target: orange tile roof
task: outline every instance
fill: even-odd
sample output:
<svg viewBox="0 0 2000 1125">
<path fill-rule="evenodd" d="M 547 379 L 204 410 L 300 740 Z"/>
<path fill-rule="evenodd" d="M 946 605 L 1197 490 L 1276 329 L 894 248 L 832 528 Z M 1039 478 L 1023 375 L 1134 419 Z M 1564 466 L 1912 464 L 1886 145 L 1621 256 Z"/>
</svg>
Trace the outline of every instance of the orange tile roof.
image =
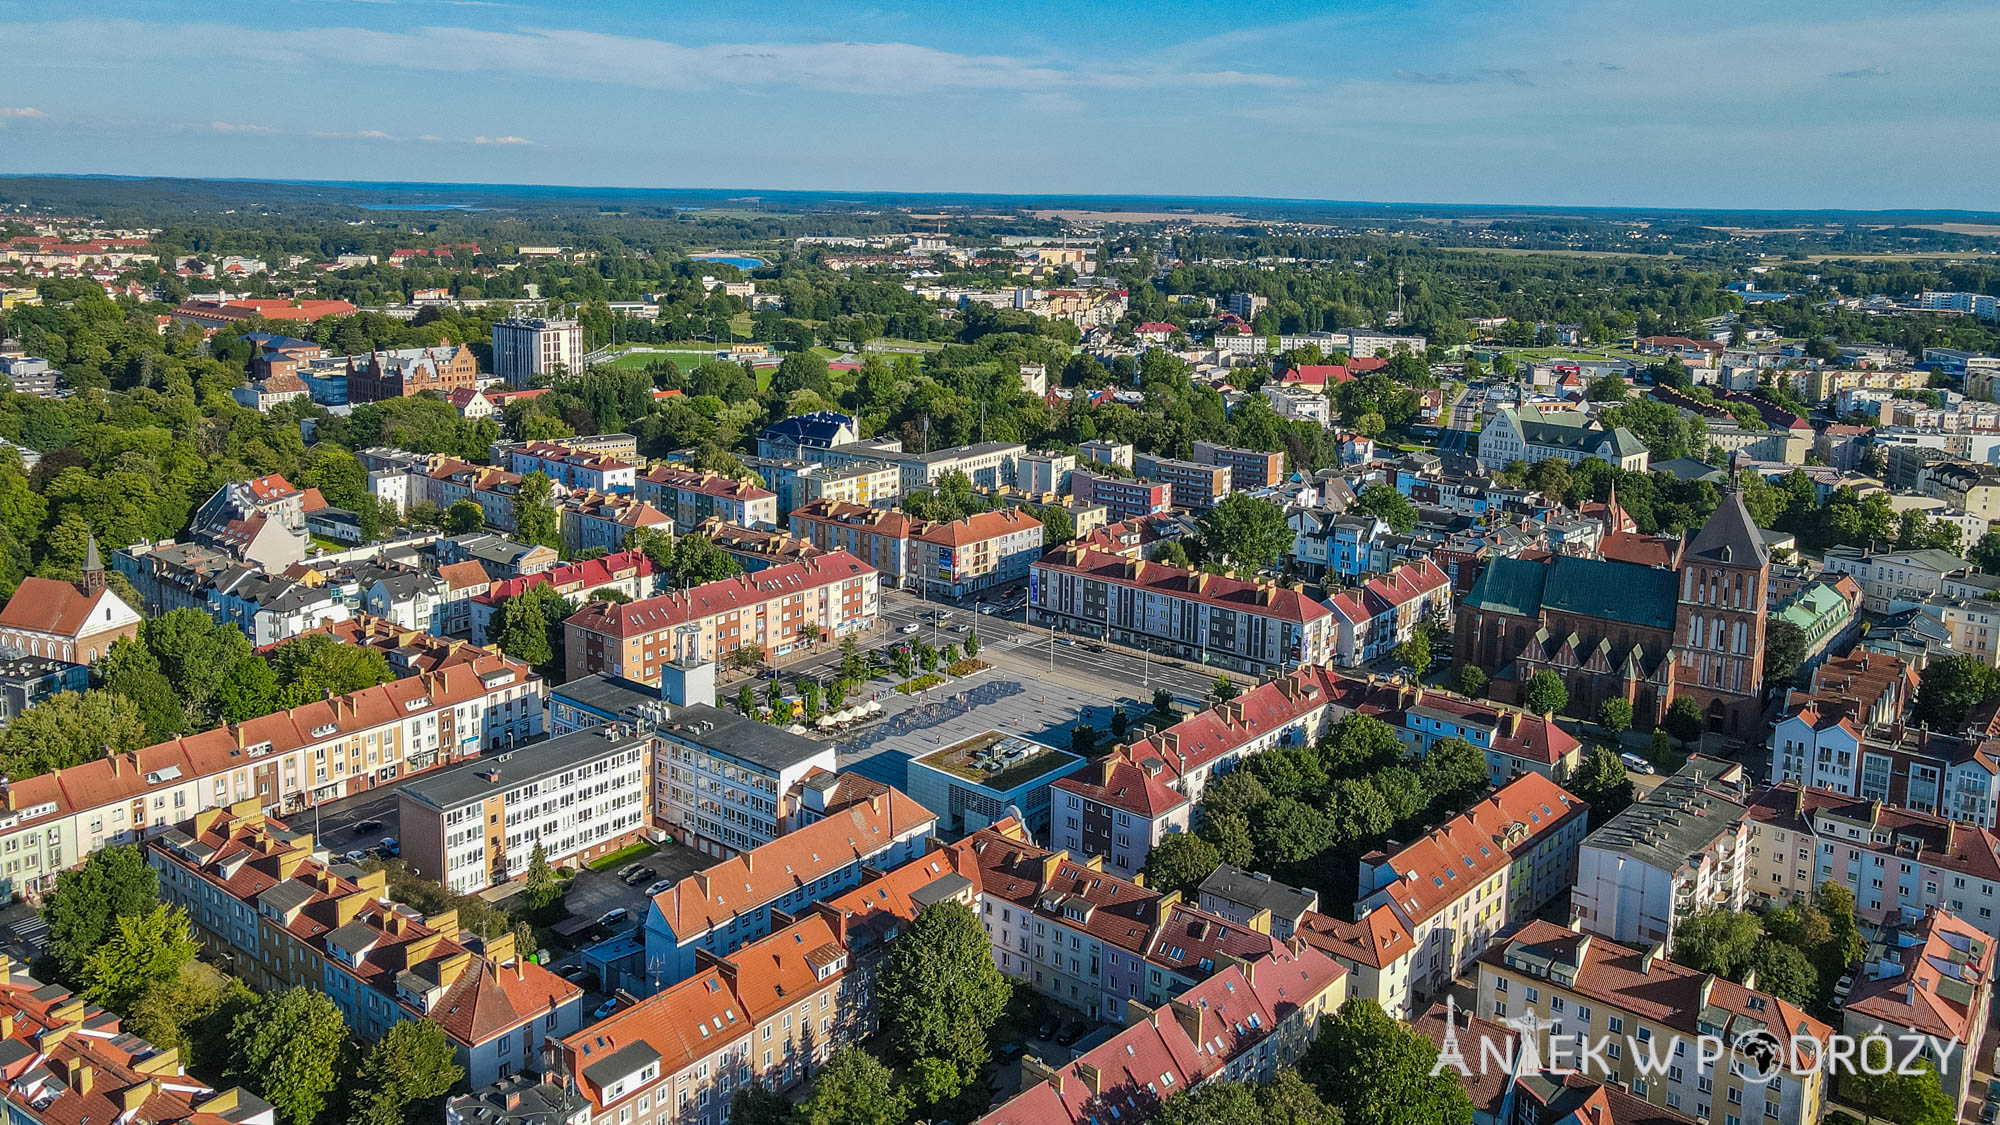
<svg viewBox="0 0 2000 1125">
<path fill-rule="evenodd" d="M 1158 919 L 1163 895 L 1131 880 L 1102 871 L 1098 866 L 1038 846 L 1016 834 L 1018 822 L 1011 819 L 978 831 L 963 840 L 976 857 L 982 894 L 1008 900 L 1021 909 L 1143 957 L 1148 948 L 1150 934 Z"/>
<path fill-rule="evenodd" d="M 1151 758 L 1143 765 L 1133 760 L 1128 750 L 1120 750 L 1093 763 L 1080 772 L 1058 779 L 1053 787 L 1153 820 L 1187 804 L 1187 796 L 1171 787 L 1164 779 L 1167 773 L 1163 763 Z"/>
<path fill-rule="evenodd" d="M 0 628 L 46 633 L 71 638 L 84 635 L 93 615 L 109 590 L 88 596 L 76 585 L 68 582 L 30 576 L 23 579 L 0 613 Z"/>
<path fill-rule="evenodd" d="M 589 1072 L 592 1065 L 638 1045 L 660 1055 L 660 1075 L 670 1077 L 713 1055 L 732 1042 L 748 1035 L 750 1025 L 721 970 L 710 967 L 560 1041 L 568 1060 L 566 1070 L 574 1076 L 581 1093 L 599 1107 L 609 1106 L 651 1088 L 652 1083 L 635 1083 L 617 1099 L 610 1102 Z"/>
<path fill-rule="evenodd" d="M 1565 825 L 1582 822 L 1588 805 L 1539 773 L 1524 773 L 1466 811 L 1391 855 L 1374 854 L 1363 859 L 1364 865 L 1377 856 L 1399 877 L 1389 897 L 1409 924 L 1420 924 L 1444 910 Z M 1509 837 L 1518 828 L 1526 833 L 1511 843 Z"/>
<path fill-rule="evenodd" d="M 1351 922 L 1315 911 L 1308 911 L 1299 924 L 1298 933 L 1303 940 L 1329 954 L 1380 970 L 1414 951 L 1414 938 L 1391 907 L 1384 905 L 1368 912 L 1359 920 Z"/>
<path fill-rule="evenodd" d="M 1867 964 L 1843 1006 L 1845 1011 L 1911 1031 L 1964 1044 L 1972 1041 L 1985 1029 L 1971 1027 L 1973 1004 L 1947 994 L 1943 980 L 1955 980 L 1974 993 L 1990 988 L 1994 961 L 1993 941 L 1984 932 L 1959 917 L 1934 907 L 1881 960 Z"/>
<path fill-rule="evenodd" d="M 917 525 L 913 537 L 938 545 L 957 547 L 978 543 L 1043 526 L 1040 521 L 1017 508 L 1004 508 L 999 510 L 975 513 L 960 519 L 942 523 L 922 523 Z"/>
<path fill-rule="evenodd" d="M 1034 564 L 1038 567 L 1234 610 L 1256 616 L 1303 624 L 1323 618 L 1331 612 L 1325 606 L 1295 590 L 1151 562 L 1145 562 L 1069 544 L 1051 552 Z"/>
<path fill-rule="evenodd" d="M 657 466 L 642 475 L 641 479 L 666 489 L 691 492 L 722 498 L 751 501 L 774 497 L 775 493 L 748 481 L 736 479 L 714 472 L 687 469 L 668 464 Z"/>
<path fill-rule="evenodd" d="M 767 601 L 877 573 L 845 550 L 700 585 L 683 592 L 675 592 L 618 605 L 598 603 L 586 607 L 568 619 L 570 625 L 589 632 L 618 637 L 654 632 L 674 625 L 763 604 Z"/>
<path fill-rule="evenodd" d="M 722 961 L 734 970 L 734 988 L 749 1020 L 760 1022 L 836 981 L 842 971 L 830 971 L 843 962 L 848 952 L 826 916 L 814 912 L 725 956 Z"/>
</svg>

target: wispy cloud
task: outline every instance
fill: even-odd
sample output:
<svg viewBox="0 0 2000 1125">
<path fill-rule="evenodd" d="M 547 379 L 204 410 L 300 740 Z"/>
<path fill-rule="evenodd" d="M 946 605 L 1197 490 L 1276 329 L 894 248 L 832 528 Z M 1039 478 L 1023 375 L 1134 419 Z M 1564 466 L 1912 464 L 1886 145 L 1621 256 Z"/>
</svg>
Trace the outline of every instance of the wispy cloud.
<svg viewBox="0 0 2000 1125">
<path fill-rule="evenodd" d="M 528 145 L 533 142 L 521 137 L 508 135 L 492 137 L 482 135 L 473 137 L 473 143 L 479 145 Z"/>
<path fill-rule="evenodd" d="M 1467 85 L 1496 82 L 1501 82 L 1521 86 L 1534 85 L 1527 70 L 1520 68 L 1481 68 L 1465 71 L 1421 71 L 1405 69 L 1395 71 L 1395 76 L 1399 81 L 1423 85 Z"/>
<path fill-rule="evenodd" d="M 309 134 L 313 137 L 323 139 L 347 139 L 392 141 L 397 138 L 384 131 L 373 129 L 350 131 L 314 131 Z"/>
<path fill-rule="evenodd" d="M 280 131 L 274 127 L 258 124 L 229 122 L 217 120 L 211 123 L 210 128 L 215 132 L 229 134 L 275 135 Z"/>
<path fill-rule="evenodd" d="M 44 112 L 32 106 L 12 107 L 0 106 L 0 125 L 9 120 L 20 119 L 39 119 L 47 116 Z"/>
<path fill-rule="evenodd" d="M 1891 73 L 1888 68 L 1880 65 L 1873 65 L 1865 67 L 1849 70 L 1833 72 L 1830 76 L 1835 78 L 1846 79 L 1863 79 L 1885 77 Z"/>
</svg>

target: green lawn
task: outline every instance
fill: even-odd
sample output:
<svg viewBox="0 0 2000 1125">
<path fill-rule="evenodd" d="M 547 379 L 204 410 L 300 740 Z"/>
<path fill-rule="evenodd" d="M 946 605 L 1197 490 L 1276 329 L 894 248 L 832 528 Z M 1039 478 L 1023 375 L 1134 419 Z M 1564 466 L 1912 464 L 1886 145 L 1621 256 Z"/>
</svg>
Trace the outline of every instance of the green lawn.
<svg viewBox="0 0 2000 1125">
<path fill-rule="evenodd" d="M 656 846 L 650 843 L 641 842 L 630 845 L 590 863 L 589 867 L 594 870 L 605 870 L 619 865 L 628 860 L 651 853 L 656 850 Z"/>
<path fill-rule="evenodd" d="M 714 356 L 714 348 L 700 351 L 677 351 L 656 352 L 632 351 L 619 355 L 606 362 L 604 366 L 625 370 L 642 370 L 655 363 L 665 360 L 673 361 L 683 372 Z"/>
<path fill-rule="evenodd" d="M 945 346 L 942 342 L 930 341 L 920 341 L 898 338 L 881 337 L 866 341 L 862 348 L 863 352 L 886 349 L 906 350 L 911 349 L 928 352 L 941 350 Z"/>
</svg>

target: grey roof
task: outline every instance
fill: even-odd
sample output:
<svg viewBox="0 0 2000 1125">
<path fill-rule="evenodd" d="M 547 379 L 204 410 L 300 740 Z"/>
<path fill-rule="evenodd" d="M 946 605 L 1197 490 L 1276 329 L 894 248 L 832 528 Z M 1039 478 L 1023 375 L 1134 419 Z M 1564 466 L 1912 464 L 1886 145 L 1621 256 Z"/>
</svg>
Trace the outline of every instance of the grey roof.
<svg viewBox="0 0 2000 1125">
<path fill-rule="evenodd" d="M 381 939 L 375 927 L 364 921 L 356 919 L 332 931 L 326 938 L 327 943 L 356 959 L 367 949 Z"/>
<path fill-rule="evenodd" d="M 274 884 L 258 895 L 259 905 L 267 904 L 282 914 L 303 906 L 310 901 L 315 892 L 313 887 L 301 880 L 289 879 Z"/>
<path fill-rule="evenodd" d="M 1693 537 L 1688 546 L 1685 556 L 1738 565 L 1768 565 L 1768 553 L 1762 535 L 1749 514 L 1738 491 L 1732 489 L 1724 493 L 1714 513 Z"/>
<path fill-rule="evenodd" d="M 972 887 L 972 883 L 966 877 L 955 872 L 950 872 L 911 892 L 910 897 L 912 902 L 921 908 L 938 901 L 954 898 Z"/>
<path fill-rule="evenodd" d="M 660 725 L 656 731 L 663 738 L 717 752 L 772 771 L 784 770 L 825 752 L 829 744 L 785 731 L 702 703 L 680 709 L 669 722 Z"/>
<path fill-rule="evenodd" d="M 1586 846 L 1622 853 L 1670 875 L 1684 867 L 1688 859 L 1734 828 L 1747 813 L 1747 806 L 1731 800 L 1706 784 L 1705 772 L 1716 768 L 1697 759 L 1654 789 L 1643 801 L 1634 803 L 1585 839 Z"/>
<path fill-rule="evenodd" d="M 1650 463 L 1650 471 L 1667 473 L 1685 481 L 1724 477 L 1726 473 L 1704 462 L 1694 459 L 1682 457 Z"/>
<path fill-rule="evenodd" d="M 660 689 L 631 681 L 607 672 L 576 679 L 551 690 L 551 696 L 606 716 L 636 714 L 640 708 L 661 703 L 663 696 Z"/>
<path fill-rule="evenodd" d="M 657 1051 L 641 1040 L 629 1044 L 615 1052 L 582 1068 L 582 1075 L 601 1088 L 613 1081 L 638 1072 L 651 1063 L 659 1061 L 661 1057 Z"/>
<path fill-rule="evenodd" d="M 918 454 L 904 454 L 896 459 L 907 462 L 936 463 L 970 457 L 997 454 L 1008 450 L 1025 451 L 1027 447 L 1020 443 L 992 441 Z"/>
<path fill-rule="evenodd" d="M 621 753 L 645 741 L 650 730 L 626 723 L 594 727 L 502 752 L 488 752 L 475 759 L 405 783 L 398 788 L 398 795 L 442 809 L 450 809 L 526 783 L 546 778 L 610 754 Z"/>
<path fill-rule="evenodd" d="M 1306 911 L 1317 908 L 1318 893 L 1280 883 L 1261 873 L 1247 870 L 1224 863 L 1218 866 L 1212 874 L 1200 884 L 1199 895 L 1209 895 L 1256 910 L 1268 908 L 1274 917 L 1296 919 Z"/>
<path fill-rule="evenodd" d="M 527 1075 L 515 1074 L 481 1090 L 450 1099 L 446 1118 L 468 1125 L 562 1125 L 580 1114 L 588 1115 L 589 1102 L 581 1093 Z"/>
</svg>

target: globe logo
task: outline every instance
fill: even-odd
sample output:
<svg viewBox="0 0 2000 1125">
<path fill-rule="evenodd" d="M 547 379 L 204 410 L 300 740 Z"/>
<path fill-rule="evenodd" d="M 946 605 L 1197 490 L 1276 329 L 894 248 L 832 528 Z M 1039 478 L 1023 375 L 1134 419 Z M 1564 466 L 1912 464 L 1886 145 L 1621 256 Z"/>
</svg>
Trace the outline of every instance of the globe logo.
<svg viewBox="0 0 2000 1125">
<path fill-rule="evenodd" d="M 1777 1072 L 1782 1058 L 1783 1044 L 1776 1035 L 1766 1029 L 1754 1029 L 1738 1035 L 1732 1045 L 1732 1050 L 1744 1067 L 1747 1076 L 1756 1081 L 1766 1081 Z"/>
</svg>

